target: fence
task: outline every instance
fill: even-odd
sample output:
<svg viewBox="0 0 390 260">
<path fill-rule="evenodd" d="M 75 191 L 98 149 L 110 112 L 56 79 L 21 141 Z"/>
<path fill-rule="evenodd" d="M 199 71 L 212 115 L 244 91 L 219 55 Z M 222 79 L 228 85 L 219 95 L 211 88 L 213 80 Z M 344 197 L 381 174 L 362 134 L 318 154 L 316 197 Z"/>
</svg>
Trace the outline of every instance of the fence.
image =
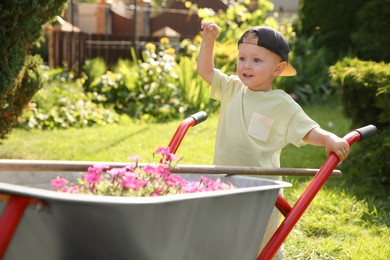
<svg viewBox="0 0 390 260">
<path fill-rule="evenodd" d="M 131 48 L 134 48 L 138 56 L 138 58 L 142 49 L 147 42 L 152 42 L 158 45 L 160 39 L 155 37 L 142 38 L 134 42 L 131 35 L 94 34 L 88 34 L 80 32 L 72 32 L 54 31 L 50 33 L 49 40 L 49 67 L 55 67 L 66 66 L 71 70 L 78 71 L 80 72 L 86 60 L 98 57 L 102 57 L 105 61 L 107 65 L 114 65 L 120 59 L 132 59 L 131 54 Z M 177 46 L 179 41 L 171 42 L 171 46 Z"/>
</svg>

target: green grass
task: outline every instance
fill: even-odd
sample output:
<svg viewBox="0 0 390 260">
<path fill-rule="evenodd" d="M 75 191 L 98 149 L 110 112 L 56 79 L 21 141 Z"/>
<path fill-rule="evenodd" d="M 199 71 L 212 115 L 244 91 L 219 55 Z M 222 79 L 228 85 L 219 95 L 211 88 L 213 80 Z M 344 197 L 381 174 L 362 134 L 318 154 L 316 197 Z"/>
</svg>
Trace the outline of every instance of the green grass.
<svg viewBox="0 0 390 260">
<path fill-rule="evenodd" d="M 285 248 L 287 259 L 390 259 L 389 202 L 390 194 L 387 187 L 380 185 L 367 185 L 355 181 L 345 171 L 342 179 L 330 179 L 311 204 L 285 242 Z M 163 124 L 148 124 L 136 121 L 122 119 L 121 124 L 95 128 L 60 130 L 47 132 L 41 131 L 28 131 L 17 129 L 0 146 L 0 158 L 65 160 L 104 161 L 126 161 L 129 156 L 137 154 L 142 155 L 141 162 L 147 162 L 152 160 L 152 152 L 159 146 L 167 146 L 180 122 L 176 121 Z M 176 154 L 184 157 L 182 163 L 189 164 L 211 164 L 217 119 L 217 115 L 211 115 L 207 121 L 190 129 Z M 327 104 L 308 106 L 304 108 L 310 116 L 321 124 L 323 128 L 342 136 L 349 131 L 349 121 L 343 117 L 336 101 Z M 300 149 L 289 145 L 282 153 L 282 167 L 319 168 L 326 159 L 324 147 L 305 146 Z M 285 190 L 285 196 L 292 204 L 297 200 L 310 180 L 306 177 L 286 177 L 286 181 L 293 183 L 294 187 Z M 352 146 L 352 152 L 350 156 L 358 156 Z"/>
<path fill-rule="evenodd" d="M 152 153 L 160 146 L 168 146 L 169 142 L 181 121 L 177 121 L 161 124 L 155 123 L 147 124 L 127 119 L 123 119 L 120 124 L 101 127 L 47 131 L 32 130 L 28 131 L 17 129 L 0 145 L 0 158 L 7 159 L 34 159 L 57 160 L 107 161 L 126 162 L 129 156 L 136 155 L 141 155 L 142 162 L 147 162 L 152 160 Z M 177 152 L 177 154 L 185 158 L 184 163 L 190 164 L 194 163 L 203 164 L 212 164 L 212 154 L 215 136 L 215 126 L 217 121 L 217 117 L 212 117 L 204 123 L 190 129 L 189 130 Z"/>
</svg>

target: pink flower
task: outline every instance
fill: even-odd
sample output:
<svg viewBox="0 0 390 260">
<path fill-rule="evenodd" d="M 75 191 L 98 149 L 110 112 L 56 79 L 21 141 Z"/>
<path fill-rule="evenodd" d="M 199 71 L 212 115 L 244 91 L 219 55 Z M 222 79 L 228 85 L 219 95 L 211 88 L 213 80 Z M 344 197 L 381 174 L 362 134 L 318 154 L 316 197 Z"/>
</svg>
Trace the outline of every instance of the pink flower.
<svg viewBox="0 0 390 260">
<path fill-rule="evenodd" d="M 156 168 L 155 167 L 148 164 L 149 165 L 146 165 L 143 169 L 144 172 L 150 175 L 156 172 Z"/>
<path fill-rule="evenodd" d="M 170 150 L 170 148 L 168 147 L 166 148 L 162 147 L 158 147 L 156 151 L 155 152 L 156 154 L 160 154 L 165 155 L 171 153 Z"/>
<path fill-rule="evenodd" d="M 132 160 L 137 164 L 138 164 L 140 157 L 139 155 L 134 155 L 132 156 L 131 156 L 127 159 Z"/>
<path fill-rule="evenodd" d="M 184 179 L 183 179 L 180 177 L 176 175 L 172 174 L 164 178 L 164 182 L 169 186 L 173 187 L 177 187 L 182 186 L 182 182 L 183 184 L 185 183 Z"/>
<path fill-rule="evenodd" d="M 99 172 L 99 174 L 103 172 L 103 171 L 108 169 L 111 168 L 107 165 L 103 164 L 96 164 L 92 166 L 94 167 L 92 168 L 94 168 L 96 172 Z"/>
<path fill-rule="evenodd" d="M 126 168 L 113 168 L 107 171 L 107 173 L 111 175 L 112 179 L 119 178 L 121 178 L 126 172 Z"/>
<path fill-rule="evenodd" d="M 170 169 L 162 165 L 158 165 L 155 169 L 156 173 L 160 176 L 165 176 L 169 175 L 170 171 L 168 170 Z"/>
<path fill-rule="evenodd" d="M 153 192 L 152 191 L 151 196 L 155 197 L 158 196 L 163 195 L 164 189 L 162 188 L 155 188 Z"/>
<path fill-rule="evenodd" d="M 171 161 L 178 160 L 181 158 L 175 155 L 175 154 L 170 152 L 170 148 L 168 147 L 166 148 L 160 147 L 154 152 L 157 154 L 161 154 L 163 156 L 163 160 L 165 160 L 169 162 Z"/>
<path fill-rule="evenodd" d="M 137 167 L 138 169 L 138 162 L 136 163 L 130 164 L 124 167 L 127 171 L 131 171 L 132 173 Z"/>
<path fill-rule="evenodd" d="M 91 184 L 95 184 L 99 182 L 100 180 L 100 175 L 102 171 L 102 169 L 101 168 L 89 167 L 88 169 L 88 173 L 83 175 L 83 179 L 88 183 Z"/>
<path fill-rule="evenodd" d="M 170 173 L 171 161 L 179 158 L 170 152 L 170 148 L 165 148 L 159 147 L 155 153 L 161 154 L 162 158 L 159 164 L 149 164 L 144 167 L 139 166 L 139 156 L 128 157 L 136 162 L 120 168 L 112 168 L 103 164 L 97 164 L 89 167 L 87 173 L 83 174 L 81 179 L 78 179 L 78 183 L 69 183 L 66 179 L 61 177 L 51 180 L 51 185 L 55 188 L 53 190 L 71 193 L 78 193 L 108 195 L 119 195 L 117 194 L 140 196 L 159 196 L 167 194 L 189 193 L 228 189 L 234 188 L 232 184 L 225 184 L 219 178 L 215 181 L 202 176 L 198 182 L 188 181 L 179 176 Z M 137 191 L 136 193 L 122 192 L 132 190 Z"/>
<path fill-rule="evenodd" d="M 200 177 L 200 182 L 204 184 L 204 190 L 207 191 L 224 190 L 233 188 L 233 185 L 229 184 L 231 185 L 222 182 L 220 178 L 219 178 L 214 181 L 203 176 Z"/>
<path fill-rule="evenodd" d="M 138 173 L 132 172 L 125 172 L 124 175 L 125 178 L 137 178 L 138 177 Z"/>
<path fill-rule="evenodd" d="M 172 153 L 170 153 L 166 155 L 168 161 L 180 160 L 181 158 Z"/>
<path fill-rule="evenodd" d="M 64 186 L 64 185 L 68 183 L 68 179 L 67 181 L 66 179 L 62 177 L 58 177 L 55 179 L 51 180 L 51 186 L 55 187 L 56 188 L 60 188 Z"/>
<path fill-rule="evenodd" d="M 66 192 L 75 194 L 80 193 L 83 189 L 84 188 L 77 185 L 72 185 L 68 187 L 65 187 L 63 191 Z"/>
<path fill-rule="evenodd" d="M 146 180 L 142 180 L 131 177 L 125 177 L 122 181 L 121 186 L 124 188 L 130 188 L 128 189 L 136 190 L 140 188 L 141 187 L 145 186 L 147 183 L 147 181 Z"/>
<path fill-rule="evenodd" d="M 219 185 L 220 181 L 220 179 L 218 179 L 215 181 L 214 181 L 203 176 L 200 176 L 200 181 L 202 184 L 203 182 L 205 186 L 205 190 L 208 191 L 218 190 Z"/>
<path fill-rule="evenodd" d="M 198 192 L 200 190 L 199 183 L 197 182 L 186 182 L 181 184 L 183 185 L 182 187 L 182 191 L 186 193 L 191 193 Z"/>
</svg>

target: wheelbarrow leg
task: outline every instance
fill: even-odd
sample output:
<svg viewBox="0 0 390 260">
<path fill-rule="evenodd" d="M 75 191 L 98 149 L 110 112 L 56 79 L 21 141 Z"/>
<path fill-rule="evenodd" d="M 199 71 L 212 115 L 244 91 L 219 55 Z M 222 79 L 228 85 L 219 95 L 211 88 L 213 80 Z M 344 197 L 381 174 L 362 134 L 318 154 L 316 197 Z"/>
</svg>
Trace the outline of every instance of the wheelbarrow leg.
<svg viewBox="0 0 390 260">
<path fill-rule="evenodd" d="M 323 166 L 316 175 L 298 200 L 295 204 L 291 209 L 287 209 L 287 207 L 282 207 L 287 211 L 283 212 L 283 216 L 286 212 L 287 214 L 284 220 L 280 225 L 257 259 L 258 260 L 266 260 L 271 259 L 275 254 L 295 225 L 309 205 L 316 195 L 320 189 L 324 184 L 329 177 L 333 170 L 337 165 L 340 160 L 333 152 L 327 160 Z M 277 201 L 278 202 L 282 201 L 279 198 Z"/>
<path fill-rule="evenodd" d="M 324 184 L 340 161 L 336 154 L 332 153 L 330 155 L 321 168 L 312 180 L 294 206 L 290 208 L 287 202 L 279 196 L 276 203 L 277 208 L 281 211 L 285 218 L 263 250 L 258 257 L 257 260 L 270 260 L 275 254 L 295 225 Z M 377 127 L 370 125 L 365 127 L 357 129 L 347 134 L 344 138 L 350 146 L 354 143 L 363 139 L 373 136 L 377 131 Z"/>
<path fill-rule="evenodd" d="M 31 198 L 23 197 L 19 196 L 9 195 L 9 200 L 6 206 L 0 219 L 0 259 L 3 259 L 9 244 L 10 244 L 11 240 L 25 209 L 31 202 Z"/>
</svg>

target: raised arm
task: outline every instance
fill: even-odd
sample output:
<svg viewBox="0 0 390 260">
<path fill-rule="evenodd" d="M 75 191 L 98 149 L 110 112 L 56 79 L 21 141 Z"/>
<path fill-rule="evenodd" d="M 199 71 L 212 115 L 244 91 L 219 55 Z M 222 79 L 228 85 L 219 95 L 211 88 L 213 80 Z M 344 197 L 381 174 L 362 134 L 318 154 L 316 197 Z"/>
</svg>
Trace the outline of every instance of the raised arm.
<svg viewBox="0 0 390 260">
<path fill-rule="evenodd" d="M 349 151 L 349 146 L 346 140 L 343 139 L 332 133 L 322 129 L 318 127 L 315 127 L 317 128 L 313 128 L 304 138 L 304 141 L 309 144 L 317 146 L 325 146 L 326 148 L 326 154 L 329 156 L 330 153 L 333 152 L 338 156 L 341 161 L 345 160 L 347 158 Z"/>
<path fill-rule="evenodd" d="M 201 27 L 202 31 L 202 41 L 199 53 L 197 65 L 197 69 L 198 73 L 207 83 L 211 85 L 214 71 L 214 44 L 219 32 L 220 28 L 215 24 L 210 22 L 205 22 L 207 23 L 202 23 Z"/>
</svg>

